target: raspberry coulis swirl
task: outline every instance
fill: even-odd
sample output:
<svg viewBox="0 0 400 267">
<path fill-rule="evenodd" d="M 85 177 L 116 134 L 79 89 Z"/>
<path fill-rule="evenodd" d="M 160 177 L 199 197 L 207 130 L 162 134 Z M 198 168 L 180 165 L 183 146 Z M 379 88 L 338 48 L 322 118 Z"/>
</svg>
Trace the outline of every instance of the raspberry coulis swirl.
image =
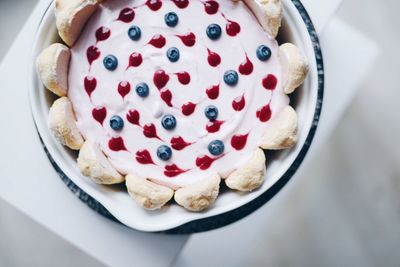
<svg viewBox="0 0 400 267">
<path fill-rule="evenodd" d="M 76 114 L 78 127 L 85 139 L 97 143 L 115 168 L 123 174 L 132 173 L 175 188 L 195 183 L 215 173 L 225 177 L 246 163 L 260 144 L 263 133 L 269 126 L 268 122 L 284 107 L 290 102 L 282 90 L 281 79 L 281 67 L 279 63 L 277 42 L 267 35 L 244 3 L 228 1 L 175 0 L 123 1 L 106 1 L 91 18 L 77 42 L 73 47 L 69 75 L 69 95 Z M 261 61 L 256 52 L 260 44 L 271 48 L 271 58 Z M 163 119 L 167 114 L 176 120 L 174 125 L 163 124 Z M 209 146 L 216 139 L 218 154 L 211 153 Z M 221 32 L 217 32 L 207 29 L 211 25 L 219 25 Z M 212 114 L 204 111 L 213 106 L 218 114 Z M 116 117 L 120 118 L 115 123 L 111 121 Z M 230 70 L 238 75 L 229 75 Z"/>
</svg>

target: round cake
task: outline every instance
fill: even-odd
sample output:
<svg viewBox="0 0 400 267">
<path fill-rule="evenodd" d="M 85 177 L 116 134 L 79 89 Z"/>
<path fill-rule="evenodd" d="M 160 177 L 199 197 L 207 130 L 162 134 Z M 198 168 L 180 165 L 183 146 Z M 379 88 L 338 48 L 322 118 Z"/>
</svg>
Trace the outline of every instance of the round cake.
<svg viewBox="0 0 400 267">
<path fill-rule="evenodd" d="M 232 190 L 251 191 L 263 184 L 265 173 L 265 151 L 289 148 L 296 143 L 297 121 L 296 113 L 289 105 L 289 94 L 302 84 L 308 70 L 307 61 L 295 45 L 287 43 L 280 46 L 275 39 L 282 19 L 282 6 L 279 0 L 215 1 L 191 0 L 121 0 L 107 1 L 83 0 L 65 1 L 55 1 L 56 21 L 60 36 L 66 44 L 53 44 L 39 55 L 37 62 L 38 73 L 46 87 L 60 97 L 51 107 L 49 115 L 49 127 L 61 143 L 79 152 L 78 165 L 82 174 L 101 184 L 126 183 L 130 195 L 144 208 L 155 209 L 162 207 L 173 197 L 177 203 L 191 211 L 199 211 L 207 208 L 217 199 L 221 178 Z"/>
</svg>

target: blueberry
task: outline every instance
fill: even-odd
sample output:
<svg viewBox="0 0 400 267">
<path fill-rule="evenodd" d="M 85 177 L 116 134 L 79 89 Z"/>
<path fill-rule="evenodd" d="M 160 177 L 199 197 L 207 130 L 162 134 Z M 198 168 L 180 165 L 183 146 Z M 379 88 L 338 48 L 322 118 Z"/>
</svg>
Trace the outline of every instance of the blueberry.
<svg viewBox="0 0 400 267">
<path fill-rule="evenodd" d="M 112 71 L 116 69 L 118 65 L 118 60 L 115 56 L 111 55 L 107 55 L 103 60 L 103 63 L 106 69 Z"/>
<path fill-rule="evenodd" d="M 217 120 L 216 119 L 218 116 L 218 111 L 217 107 L 214 106 L 214 105 L 210 105 L 206 107 L 204 113 L 205 111 L 205 116 L 211 121 Z"/>
<path fill-rule="evenodd" d="M 175 128 L 176 126 L 176 118 L 172 115 L 164 115 L 161 120 L 161 123 L 163 127 L 167 130 L 171 130 Z"/>
<path fill-rule="evenodd" d="M 133 26 L 129 28 L 128 32 L 128 36 L 129 36 L 131 40 L 136 41 L 138 41 L 141 37 L 141 29 L 137 26 Z"/>
<path fill-rule="evenodd" d="M 260 45 L 257 49 L 257 51 L 256 53 L 259 60 L 263 61 L 267 61 L 271 56 L 271 52 L 270 48 L 264 45 Z"/>
<path fill-rule="evenodd" d="M 172 151 L 171 148 L 165 145 L 162 145 L 157 148 L 157 155 L 161 160 L 166 161 L 170 159 L 172 155 Z"/>
<path fill-rule="evenodd" d="M 175 62 L 179 60 L 180 54 L 179 50 L 175 47 L 172 47 L 167 50 L 167 55 L 168 59 L 172 62 Z"/>
<path fill-rule="evenodd" d="M 213 140 L 215 141 L 210 142 L 208 146 L 208 149 L 211 154 L 215 156 L 221 155 L 224 151 L 224 143 L 222 141 L 218 140 Z"/>
<path fill-rule="evenodd" d="M 135 89 L 137 94 L 139 95 L 137 96 L 143 97 L 147 97 L 149 94 L 149 88 L 147 84 L 143 82 L 138 84 L 137 84 Z"/>
<path fill-rule="evenodd" d="M 206 32 L 208 37 L 213 40 L 214 40 L 218 39 L 221 35 L 222 29 L 221 31 L 221 27 L 217 24 L 210 24 L 207 28 Z"/>
<path fill-rule="evenodd" d="M 179 19 L 176 13 L 174 12 L 170 12 L 166 14 L 164 18 L 165 20 L 165 24 L 166 22 L 167 26 L 171 27 L 175 27 L 178 23 Z"/>
<path fill-rule="evenodd" d="M 238 82 L 238 77 L 239 79 L 238 73 L 234 70 L 229 70 L 225 72 L 224 77 L 224 81 L 227 85 L 231 86 L 235 86 Z"/>
<path fill-rule="evenodd" d="M 117 115 L 113 116 L 110 120 L 110 126 L 113 130 L 118 131 L 122 129 L 124 125 L 124 121 L 123 120 L 120 116 Z"/>
</svg>

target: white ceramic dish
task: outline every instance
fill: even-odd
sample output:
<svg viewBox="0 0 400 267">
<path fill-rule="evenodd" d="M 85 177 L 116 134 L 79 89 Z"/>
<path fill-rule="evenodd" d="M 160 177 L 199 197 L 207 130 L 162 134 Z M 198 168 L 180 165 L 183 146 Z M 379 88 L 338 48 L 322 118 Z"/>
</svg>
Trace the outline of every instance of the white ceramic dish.
<svg viewBox="0 0 400 267">
<path fill-rule="evenodd" d="M 49 91 L 45 89 L 37 76 L 34 62 L 38 54 L 51 43 L 59 41 L 56 29 L 53 8 L 53 4 L 47 9 L 39 26 L 33 46 L 29 89 L 32 112 L 38 131 L 49 157 L 59 174 L 67 181 L 71 180 L 76 189 L 84 191 L 86 198 L 96 200 L 90 205 L 97 210 L 99 203 L 119 221 L 129 227 L 142 231 L 167 231 L 173 229 L 172 232 L 197 232 L 223 226 L 244 217 L 265 203 L 280 190 L 293 175 L 303 160 L 312 141 L 318 122 L 321 108 L 323 91 L 323 71 L 322 58 L 317 36 L 309 17 L 301 4 L 298 0 L 282 0 L 284 7 L 284 19 L 280 34 L 280 41 L 289 41 L 297 45 L 305 54 L 310 62 L 310 72 L 302 88 L 297 91 L 291 98 L 291 105 L 295 107 L 299 117 L 298 142 L 296 146 L 290 150 L 274 153 L 267 153 L 267 166 L 266 179 L 261 188 L 251 193 L 243 194 L 227 190 L 221 193 L 213 207 L 202 213 L 195 213 L 189 212 L 176 205 L 170 205 L 160 211 L 149 212 L 138 206 L 120 186 L 103 186 L 96 184 L 86 177 L 82 176 L 76 163 L 77 155 L 61 145 L 51 134 L 47 125 L 47 116 L 50 107 L 55 98 Z"/>
</svg>

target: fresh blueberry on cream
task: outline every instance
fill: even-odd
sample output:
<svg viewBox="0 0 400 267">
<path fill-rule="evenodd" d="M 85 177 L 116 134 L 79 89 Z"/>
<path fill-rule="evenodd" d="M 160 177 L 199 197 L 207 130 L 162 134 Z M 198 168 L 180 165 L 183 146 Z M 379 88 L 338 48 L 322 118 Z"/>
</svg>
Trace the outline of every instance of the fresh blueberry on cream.
<svg viewBox="0 0 400 267">
<path fill-rule="evenodd" d="M 205 116 L 211 121 L 213 121 L 217 119 L 218 115 L 218 111 L 217 107 L 213 105 L 210 105 L 206 107 L 204 113 L 205 111 Z"/>
<path fill-rule="evenodd" d="M 238 82 L 239 77 L 237 72 L 234 70 L 229 70 L 225 72 L 224 77 L 224 81 L 227 85 L 231 86 L 235 86 Z"/>
<path fill-rule="evenodd" d="M 172 62 L 177 62 L 179 60 L 180 54 L 179 50 L 175 47 L 172 47 L 167 50 L 167 55 L 168 59 Z"/>
<path fill-rule="evenodd" d="M 212 40 L 216 40 L 220 38 L 221 34 L 222 31 L 220 26 L 217 24 L 211 24 L 207 27 L 206 32 L 207 36 Z"/>
<path fill-rule="evenodd" d="M 165 24 L 166 22 L 167 26 L 171 27 L 175 27 L 178 23 L 179 19 L 178 15 L 174 12 L 170 12 L 166 14 L 164 18 L 165 20 Z"/>
<path fill-rule="evenodd" d="M 135 89 L 138 96 L 143 97 L 143 98 L 148 96 L 149 94 L 149 87 L 146 83 L 142 82 L 142 83 L 137 84 Z"/>
<path fill-rule="evenodd" d="M 113 55 L 108 55 L 103 59 L 103 63 L 106 69 L 112 71 L 113 71 L 117 68 L 118 64 L 118 59 Z"/>
<path fill-rule="evenodd" d="M 122 130 L 123 126 L 124 128 L 124 123 L 123 119 L 120 116 L 116 115 L 114 116 L 110 119 L 110 126 L 113 130 L 118 131 Z"/>
<path fill-rule="evenodd" d="M 176 118 L 172 115 L 164 115 L 161 120 L 161 123 L 163 127 L 167 130 L 171 130 L 175 128 L 176 126 Z"/>
<path fill-rule="evenodd" d="M 162 145 L 157 148 L 157 155 L 161 160 L 166 161 L 170 159 L 172 155 L 172 151 L 171 148 L 165 145 Z"/>
<path fill-rule="evenodd" d="M 257 49 L 256 54 L 259 60 L 263 61 L 267 61 L 271 56 L 271 49 L 265 45 L 260 45 Z"/>
<path fill-rule="evenodd" d="M 224 143 L 222 141 L 218 140 L 213 140 L 215 141 L 210 142 L 208 146 L 208 149 L 209 151 L 212 155 L 217 156 L 221 155 L 224 151 Z"/>
<path fill-rule="evenodd" d="M 141 29 L 137 26 L 133 26 L 129 28 L 128 32 L 128 36 L 129 36 L 131 40 L 136 41 L 138 41 L 141 37 Z"/>
</svg>

